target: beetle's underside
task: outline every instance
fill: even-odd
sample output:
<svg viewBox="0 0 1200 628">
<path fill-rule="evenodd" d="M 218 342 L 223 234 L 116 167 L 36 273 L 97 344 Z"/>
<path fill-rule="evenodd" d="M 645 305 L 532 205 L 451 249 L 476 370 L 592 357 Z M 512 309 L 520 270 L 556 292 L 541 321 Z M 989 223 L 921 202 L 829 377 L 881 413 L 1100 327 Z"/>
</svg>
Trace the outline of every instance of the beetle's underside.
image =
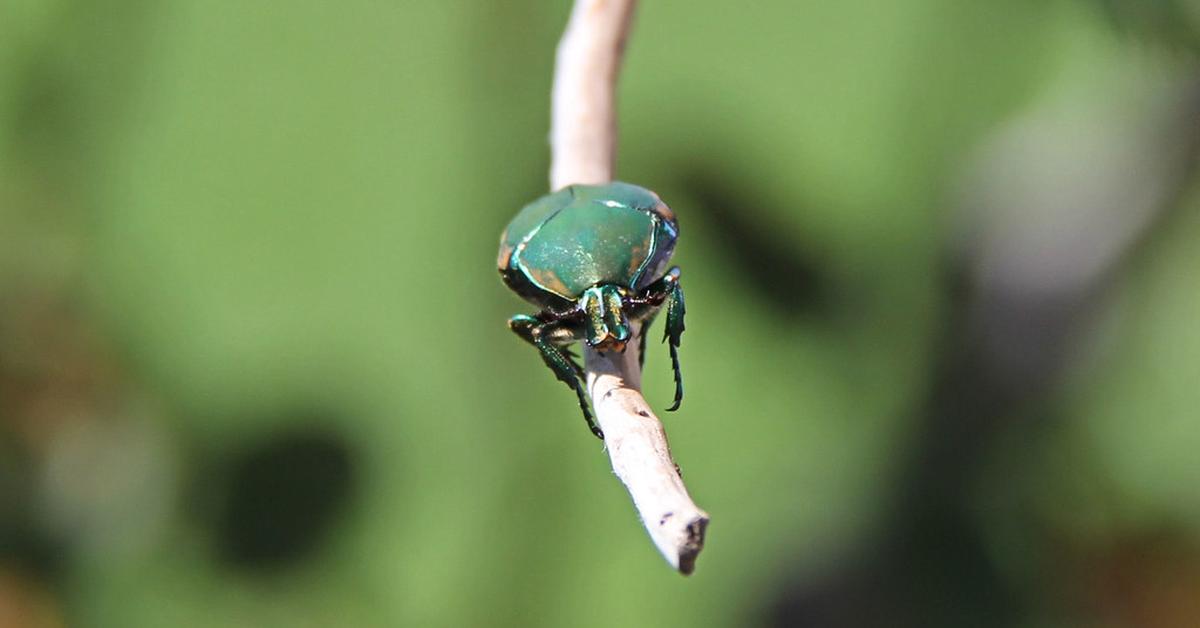
<svg viewBox="0 0 1200 628">
<path fill-rule="evenodd" d="M 678 355 L 681 334 L 684 330 L 684 298 L 679 284 L 680 270 L 676 267 L 669 270 L 663 277 L 636 293 L 623 286 L 606 284 L 590 287 L 572 307 L 560 309 L 547 308 L 533 316 L 517 315 L 509 320 L 509 326 L 515 333 L 538 349 L 548 367 L 555 373 L 556 377 L 574 390 L 585 419 L 593 434 L 602 439 L 604 434 L 595 423 L 584 388 L 585 380 L 583 370 L 566 347 L 580 340 L 598 351 L 623 351 L 631 337 L 631 324 L 641 323 L 641 339 L 639 349 L 639 361 L 644 360 L 647 329 L 662 307 L 666 305 L 666 325 L 664 339 L 669 345 L 676 390 L 673 406 L 667 409 L 672 412 L 679 407 L 683 394 Z"/>
</svg>

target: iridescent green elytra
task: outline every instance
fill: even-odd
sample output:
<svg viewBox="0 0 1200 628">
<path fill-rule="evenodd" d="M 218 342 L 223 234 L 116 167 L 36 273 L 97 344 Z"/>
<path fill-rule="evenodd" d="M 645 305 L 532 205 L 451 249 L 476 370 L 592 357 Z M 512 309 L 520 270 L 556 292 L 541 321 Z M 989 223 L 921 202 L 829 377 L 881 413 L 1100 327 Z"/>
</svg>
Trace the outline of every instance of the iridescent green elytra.
<svg viewBox="0 0 1200 628">
<path fill-rule="evenodd" d="M 667 313 L 664 340 L 668 341 L 676 387 L 673 410 L 678 408 L 683 394 L 678 355 L 685 310 L 679 268 L 666 269 L 679 234 L 675 214 L 651 191 L 628 183 L 615 182 L 601 185 L 572 185 L 527 204 L 512 220 L 501 237 L 497 267 L 505 283 L 524 299 L 543 309 L 535 315 L 517 315 L 509 320 L 509 328 L 536 348 L 558 379 L 574 390 L 590 430 L 600 438 L 604 436 L 593 420 L 584 389 L 584 373 L 565 347 L 580 340 L 599 351 L 624 351 L 631 334 L 631 323 L 641 323 L 644 331 L 665 303 Z M 644 357 L 646 334 L 642 332 L 639 359 Z"/>
</svg>

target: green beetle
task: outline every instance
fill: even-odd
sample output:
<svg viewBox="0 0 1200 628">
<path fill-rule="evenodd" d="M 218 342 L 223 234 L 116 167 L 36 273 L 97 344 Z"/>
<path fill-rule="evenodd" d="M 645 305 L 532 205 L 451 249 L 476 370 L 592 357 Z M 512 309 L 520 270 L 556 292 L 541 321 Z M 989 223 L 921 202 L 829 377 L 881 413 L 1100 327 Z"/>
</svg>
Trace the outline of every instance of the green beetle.
<svg viewBox="0 0 1200 628">
<path fill-rule="evenodd" d="M 678 355 L 681 334 L 684 330 L 684 302 L 677 266 L 666 270 L 679 233 L 675 214 L 651 191 L 628 183 L 615 182 L 601 185 L 572 185 L 527 204 L 510 222 L 500 239 L 498 268 L 503 281 L 519 295 L 542 310 L 534 315 L 516 315 L 508 321 L 510 329 L 537 349 L 556 377 L 574 390 L 588 426 L 597 437 L 604 438 L 592 416 L 584 388 L 584 372 L 565 347 L 581 340 L 598 351 L 624 351 L 634 322 L 646 329 L 663 306 L 667 307 L 664 339 L 669 345 L 676 390 L 672 412 L 679 407 L 683 395 Z M 644 356 L 646 335 L 643 330 L 639 358 Z"/>
</svg>

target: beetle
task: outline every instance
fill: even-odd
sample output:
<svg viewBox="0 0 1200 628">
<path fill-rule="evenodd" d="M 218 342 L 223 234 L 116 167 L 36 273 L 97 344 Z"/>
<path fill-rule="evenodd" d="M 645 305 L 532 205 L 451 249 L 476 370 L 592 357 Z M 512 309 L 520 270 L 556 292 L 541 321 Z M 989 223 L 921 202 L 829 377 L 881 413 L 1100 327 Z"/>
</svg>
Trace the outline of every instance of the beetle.
<svg viewBox="0 0 1200 628">
<path fill-rule="evenodd" d="M 585 374 L 567 347 L 581 341 L 599 352 L 624 351 L 635 324 L 642 324 L 639 361 L 644 360 L 647 327 L 665 306 L 666 322 L 663 341 L 668 342 L 675 384 L 674 404 L 667 411 L 678 410 L 683 394 L 678 351 L 684 327 L 685 306 L 678 267 L 667 268 L 679 234 L 676 215 L 653 191 L 628 183 L 616 182 L 598 185 L 570 185 L 523 206 L 501 235 L 497 266 L 504 283 L 517 294 L 542 310 L 532 315 L 514 315 L 508 322 L 509 329 L 536 348 L 556 377 L 574 391 L 591 433 L 602 439 L 603 434 L 593 418 L 584 389 Z"/>
</svg>

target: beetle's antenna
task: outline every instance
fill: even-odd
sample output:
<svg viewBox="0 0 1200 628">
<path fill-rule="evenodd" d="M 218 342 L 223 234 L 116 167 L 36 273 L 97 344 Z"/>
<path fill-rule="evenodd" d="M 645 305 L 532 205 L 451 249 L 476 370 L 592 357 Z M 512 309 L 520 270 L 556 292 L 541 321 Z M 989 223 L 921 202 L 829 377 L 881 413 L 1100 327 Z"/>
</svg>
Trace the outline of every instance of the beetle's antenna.
<svg viewBox="0 0 1200 628">
<path fill-rule="evenodd" d="M 673 460 L 663 427 L 640 393 L 641 375 L 639 342 L 631 342 L 625 352 L 600 352 L 584 347 L 586 379 L 598 422 L 605 435 L 605 442 L 615 474 L 624 482 L 652 540 L 670 564 L 684 574 L 691 573 L 705 538 L 708 515 L 692 501 Z M 614 92 L 623 50 L 635 5 L 635 0 L 577 0 L 558 49 L 552 97 L 552 160 L 550 179 L 552 191 L 574 183 L 596 184 L 612 181 L 615 161 L 616 122 Z M 643 325 L 633 323 L 631 341 L 642 332 Z"/>
</svg>

